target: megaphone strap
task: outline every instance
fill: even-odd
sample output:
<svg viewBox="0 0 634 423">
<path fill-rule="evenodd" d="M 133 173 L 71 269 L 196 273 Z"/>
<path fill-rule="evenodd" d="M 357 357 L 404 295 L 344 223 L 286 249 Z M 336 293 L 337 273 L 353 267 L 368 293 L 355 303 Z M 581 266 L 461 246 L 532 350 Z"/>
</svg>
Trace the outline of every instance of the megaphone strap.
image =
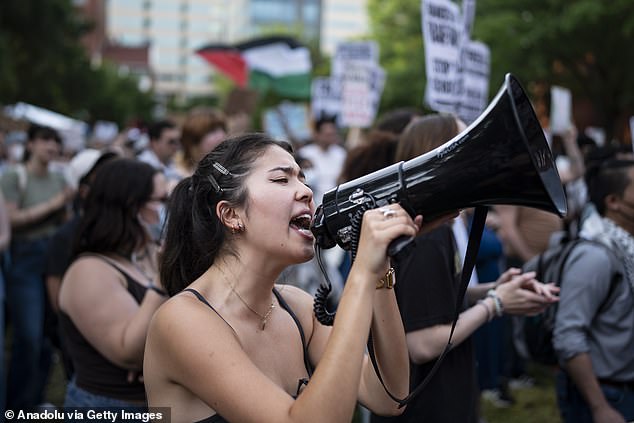
<svg viewBox="0 0 634 423">
<path fill-rule="evenodd" d="M 446 346 L 423 381 L 411 392 L 405 398 L 401 399 L 392 394 L 383 381 L 376 358 L 372 340 L 372 334 L 370 330 L 367 344 L 368 354 L 377 376 L 388 396 L 399 404 L 400 409 L 420 393 L 429 382 L 452 347 L 451 341 L 458 319 L 471 274 L 474 269 L 488 210 L 485 206 L 477 206 L 474 213 L 467 248 L 460 279 L 460 284 L 454 311 L 454 318 Z M 326 270 L 323 266 L 320 247 L 316 245 L 317 259 L 326 280 L 318 289 L 315 295 L 314 308 L 315 315 L 319 322 L 332 327 L 336 313 L 327 311 L 327 298 L 332 289 Z M 353 228 L 352 243 L 352 262 L 355 258 L 363 213 L 372 206 L 365 203 L 355 214 L 351 220 Z"/>
<path fill-rule="evenodd" d="M 403 399 L 399 399 L 390 392 L 386 386 L 381 375 L 376 358 L 372 340 L 372 335 L 371 330 L 368 339 L 368 353 L 376 374 L 383 387 L 388 396 L 398 403 L 400 408 L 406 405 L 424 389 L 438 369 L 441 363 L 452 346 L 451 341 L 458 319 L 470 278 L 472 272 L 474 268 L 487 215 L 487 208 L 483 206 L 476 206 L 475 211 L 469 236 L 469 240 L 461 274 L 459 291 L 456 300 L 454 313 L 454 317 L 447 344 L 440 356 L 436 360 L 434 365 L 421 383 Z"/>
</svg>

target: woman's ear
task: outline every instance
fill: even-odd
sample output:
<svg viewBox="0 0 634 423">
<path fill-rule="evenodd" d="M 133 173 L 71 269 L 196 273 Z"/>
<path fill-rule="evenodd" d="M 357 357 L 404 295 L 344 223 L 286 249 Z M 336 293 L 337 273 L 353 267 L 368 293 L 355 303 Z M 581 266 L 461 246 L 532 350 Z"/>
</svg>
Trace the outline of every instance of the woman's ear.
<svg viewBox="0 0 634 423">
<path fill-rule="evenodd" d="M 228 202 L 224 200 L 217 203 L 216 210 L 216 214 L 218 218 L 225 227 L 233 231 L 235 231 L 242 223 L 234 208 L 230 206 Z"/>
</svg>

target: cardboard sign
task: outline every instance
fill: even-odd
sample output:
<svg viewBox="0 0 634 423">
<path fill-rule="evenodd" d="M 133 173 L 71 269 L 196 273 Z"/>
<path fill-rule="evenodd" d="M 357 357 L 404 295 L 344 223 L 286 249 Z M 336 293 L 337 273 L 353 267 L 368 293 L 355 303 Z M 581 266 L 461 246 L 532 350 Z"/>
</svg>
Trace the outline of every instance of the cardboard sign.
<svg viewBox="0 0 634 423">
<path fill-rule="evenodd" d="M 360 64 L 348 66 L 341 78 L 342 82 L 342 92 L 341 123 L 343 126 L 360 127 L 368 126 L 373 117 L 372 112 L 372 94 L 370 86 L 371 82 L 371 68 Z"/>
<path fill-rule="evenodd" d="M 458 77 L 460 62 L 460 51 L 463 35 L 464 25 L 460 11 L 459 6 L 449 0 L 422 0 L 422 23 L 424 43 L 427 81 L 425 95 L 425 101 L 432 109 L 442 112 L 455 112 L 460 92 L 460 81 Z"/>
<path fill-rule="evenodd" d="M 337 45 L 335 53 L 333 57 L 331 74 L 335 77 L 339 77 L 345 72 L 346 68 L 351 62 L 357 64 L 377 64 L 379 60 L 379 53 L 378 44 L 373 41 L 354 41 L 352 42 L 342 42 Z"/>
<path fill-rule="evenodd" d="M 461 93 L 457 109 L 457 115 L 468 125 L 474 121 L 484 110 L 488 104 L 489 86 L 490 60 L 490 53 L 489 49 L 484 43 L 468 40 L 463 44 L 461 53 L 462 59 L 462 70 L 461 74 L 462 80 L 461 89 Z"/>
<path fill-rule="evenodd" d="M 466 38 L 470 38 L 473 27 L 475 17 L 476 5 L 476 0 L 462 0 L 462 10 L 464 30 L 464 35 Z"/>
<path fill-rule="evenodd" d="M 385 71 L 376 65 L 357 63 L 350 63 L 341 77 L 342 96 L 341 105 L 341 125 L 351 127 L 368 127 L 372 125 L 378 109 L 378 105 L 385 81 Z"/>
</svg>

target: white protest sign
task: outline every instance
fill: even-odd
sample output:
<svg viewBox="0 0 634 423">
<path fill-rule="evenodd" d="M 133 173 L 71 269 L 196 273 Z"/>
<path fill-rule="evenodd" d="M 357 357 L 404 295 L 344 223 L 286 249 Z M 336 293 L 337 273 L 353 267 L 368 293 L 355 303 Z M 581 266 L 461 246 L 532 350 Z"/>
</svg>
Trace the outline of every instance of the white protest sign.
<svg viewBox="0 0 634 423">
<path fill-rule="evenodd" d="M 340 77 L 344 72 L 349 63 L 375 64 L 378 63 L 379 57 L 379 53 L 378 44 L 374 41 L 354 41 L 350 42 L 342 42 L 337 44 L 334 56 L 333 57 L 331 74 L 335 77 Z"/>
<path fill-rule="evenodd" d="M 338 120 L 341 110 L 341 89 L 339 81 L 335 78 L 321 77 L 317 77 L 312 80 L 311 89 L 311 114 L 313 118 L 318 119 L 322 117 L 336 117 Z"/>
<path fill-rule="evenodd" d="M 561 134 L 570 129 L 572 122 L 572 96 L 570 90 L 562 87 L 552 86 L 551 89 L 551 102 L 550 129 L 552 134 Z"/>
<path fill-rule="evenodd" d="M 341 126 L 358 127 L 367 127 L 372 124 L 376 114 L 385 82 L 385 72 L 378 64 L 379 50 L 376 41 L 354 41 L 338 43 L 332 65 L 332 76 L 334 85 L 339 84 L 341 92 L 341 117 L 340 122 Z"/>
<path fill-rule="evenodd" d="M 426 102 L 434 110 L 444 112 L 455 112 L 460 90 L 459 76 L 460 58 L 460 46 L 462 41 L 464 24 L 460 11 L 459 6 L 448 0 L 422 0 L 422 23 L 424 42 L 427 81 L 425 95 Z"/>
<path fill-rule="evenodd" d="M 462 10 L 464 30 L 464 35 L 467 39 L 470 37 L 473 27 L 475 17 L 476 5 L 476 0 L 462 0 Z"/>
<path fill-rule="evenodd" d="M 474 121 L 484 110 L 488 103 L 490 64 L 490 52 L 488 47 L 484 44 L 480 42 L 467 40 L 463 45 L 462 52 L 462 89 L 457 111 L 458 116 L 468 125 Z"/>
<path fill-rule="evenodd" d="M 376 97 L 372 90 L 373 70 L 373 66 L 350 62 L 345 71 L 341 77 L 342 95 L 341 116 L 341 123 L 343 126 L 356 127 L 365 127 L 370 126 L 374 118 L 374 105 Z"/>
</svg>

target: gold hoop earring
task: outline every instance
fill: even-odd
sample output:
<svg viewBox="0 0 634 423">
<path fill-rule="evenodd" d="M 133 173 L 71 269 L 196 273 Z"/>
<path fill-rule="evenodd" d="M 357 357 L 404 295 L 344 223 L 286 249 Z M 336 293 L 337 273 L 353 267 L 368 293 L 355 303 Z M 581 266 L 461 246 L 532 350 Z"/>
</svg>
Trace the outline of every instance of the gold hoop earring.
<svg viewBox="0 0 634 423">
<path fill-rule="evenodd" d="M 242 232 L 246 229 L 245 228 L 240 221 L 236 226 L 232 226 L 231 229 L 231 233 L 234 235 L 238 233 Z"/>
</svg>

